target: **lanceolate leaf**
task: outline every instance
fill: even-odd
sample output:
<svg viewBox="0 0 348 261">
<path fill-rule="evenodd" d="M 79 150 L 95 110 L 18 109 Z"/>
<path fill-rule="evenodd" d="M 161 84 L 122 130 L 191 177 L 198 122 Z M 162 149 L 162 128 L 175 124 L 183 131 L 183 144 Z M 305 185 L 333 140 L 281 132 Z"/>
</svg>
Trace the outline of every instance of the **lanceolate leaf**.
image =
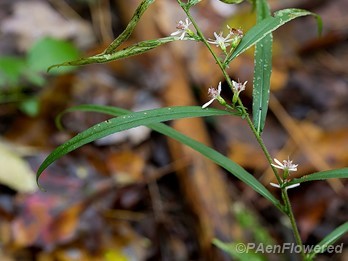
<svg viewBox="0 0 348 261">
<path fill-rule="evenodd" d="M 248 185 L 257 192 L 259 193 L 271 202 L 282 211 L 282 208 L 280 203 L 260 182 L 244 169 L 230 159 L 221 154 L 215 150 L 199 142 L 194 140 L 183 134 L 164 124 L 160 123 L 153 123 L 145 125 L 148 127 L 156 131 L 172 138 L 190 147 L 210 159 L 217 164 L 226 169 L 230 173 Z M 107 106 L 89 105 L 81 105 L 69 109 L 66 111 L 90 111 L 103 113 L 115 116 L 120 115 L 131 115 L 129 111 L 122 109 L 114 107 Z M 48 165 L 43 163 L 43 167 L 38 170 L 38 176 Z M 221 115 L 221 110 L 218 115 Z"/>
<path fill-rule="evenodd" d="M 300 9 L 286 9 L 275 12 L 274 16 L 265 19 L 261 22 L 257 24 L 248 31 L 243 38 L 232 54 L 225 59 L 224 64 L 229 64 L 232 60 L 245 51 L 268 35 L 275 30 L 286 23 L 296 18 L 303 16 L 311 15 L 316 18 L 318 27 L 319 33 L 321 33 L 322 26 L 322 22 L 320 16 L 308 11 Z"/>
<path fill-rule="evenodd" d="M 212 108 L 203 109 L 198 106 L 183 106 L 181 107 L 170 107 L 150 110 L 139 112 L 133 112 L 121 117 L 113 118 L 95 125 L 88 129 L 78 134 L 74 137 L 58 147 L 49 155 L 41 165 L 37 173 L 37 181 L 43 170 L 49 166 L 52 163 L 64 155 L 86 144 L 114 133 L 140 126 L 155 123 L 167 121 L 175 119 L 196 117 L 215 116 L 219 115 L 238 114 L 224 110 L 210 109 Z"/>
<path fill-rule="evenodd" d="M 256 43 L 255 50 L 254 68 L 253 91 L 253 123 L 257 132 L 260 136 L 264 127 L 268 108 L 270 87 L 270 80 L 272 68 L 272 33 L 270 33 L 263 38 L 263 39 Z M 265 19 L 271 17 L 270 10 L 266 0 L 262 0 L 260 1 L 256 1 L 256 5 L 257 23 L 261 22 Z"/>
<path fill-rule="evenodd" d="M 117 48 L 125 41 L 129 38 L 140 19 L 143 14 L 146 10 L 155 0 L 143 0 L 136 10 L 132 18 L 128 24 L 125 30 L 112 42 L 102 53 L 89 57 L 79 59 L 54 65 L 49 67 L 48 70 L 49 71 L 53 68 L 64 66 L 70 66 L 85 65 L 95 63 L 102 63 L 116 60 L 139 54 L 143 53 L 170 41 L 174 41 L 174 37 L 168 37 L 160 39 L 144 41 L 129 47 L 122 50 L 116 51 Z"/>
<path fill-rule="evenodd" d="M 313 248 L 314 250 L 310 253 L 307 256 L 307 260 L 314 260 L 314 257 L 317 255 L 315 254 L 323 253 L 325 252 L 328 247 L 328 246 L 332 246 L 335 242 L 345 234 L 348 232 L 348 222 L 345 222 L 345 223 L 336 228 L 336 229 L 329 234 L 319 243 Z"/>
<path fill-rule="evenodd" d="M 55 67 L 66 66 L 72 66 L 85 65 L 95 63 L 103 63 L 112 61 L 144 53 L 166 43 L 174 41 L 176 37 L 166 37 L 161 39 L 143 41 L 121 50 L 108 54 L 103 53 L 99 54 L 89 57 L 83 58 L 76 60 L 54 65 L 49 67 L 48 71 Z"/>
<path fill-rule="evenodd" d="M 143 0 L 136 10 L 131 20 L 128 24 L 125 30 L 107 47 L 103 53 L 104 54 L 110 54 L 114 52 L 121 44 L 129 38 L 140 19 L 140 18 L 149 6 L 151 4 L 155 1 L 153 0 Z"/>
<path fill-rule="evenodd" d="M 291 185 L 293 184 L 300 183 L 310 181 L 324 180 L 334 178 L 348 178 L 348 168 L 344 168 L 340 169 L 330 170 L 326 171 L 318 172 L 312 174 L 306 175 L 300 178 L 296 178 L 292 180 L 287 184 Z"/>
</svg>

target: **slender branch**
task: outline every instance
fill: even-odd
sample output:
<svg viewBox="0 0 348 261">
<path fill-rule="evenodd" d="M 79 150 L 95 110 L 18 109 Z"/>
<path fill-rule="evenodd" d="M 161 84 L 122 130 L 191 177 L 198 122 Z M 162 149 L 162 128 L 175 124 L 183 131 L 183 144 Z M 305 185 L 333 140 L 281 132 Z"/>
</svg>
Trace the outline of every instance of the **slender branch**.
<svg viewBox="0 0 348 261">
<path fill-rule="evenodd" d="M 230 88 L 233 90 L 232 86 L 233 86 L 232 82 L 223 65 L 220 60 L 212 49 L 210 45 L 207 41 L 202 32 L 188 10 L 185 8 L 183 8 L 185 12 L 195 28 L 197 32 L 197 34 L 208 49 L 212 55 L 221 70 L 226 81 Z M 249 126 L 257 140 L 267 159 L 269 163 L 270 164 L 273 162 L 272 158 L 265 145 L 260 135 L 259 135 L 252 122 L 249 115 L 246 110 L 239 96 L 237 102 L 240 107 L 245 118 Z M 279 175 L 276 169 L 276 168 L 271 165 L 270 165 L 276 177 L 278 184 L 281 184 L 282 180 Z"/>
<path fill-rule="evenodd" d="M 295 238 L 296 244 L 300 247 L 301 251 L 301 255 L 304 261 L 306 258 L 306 256 L 304 252 L 303 245 L 296 222 L 294 215 L 292 210 L 291 203 L 288 196 L 287 190 L 286 188 L 282 188 L 282 197 L 286 206 L 286 213 L 289 218 L 294 236 Z"/>
<path fill-rule="evenodd" d="M 293 213 L 291 204 L 288 196 L 286 187 L 281 188 L 282 197 L 284 204 L 282 207 L 283 212 L 285 212 L 289 219 L 291 224 L 292 229 L 296 242 L 299 246 L 301 250 L 301 255 L 304 261 L 306 257 L 304 252 L 303 245 L 298 229 L 295 218 Z M 279 175 L 277 170 L 271 163 L 273 162 L 272 158 L 265 145 L 261 136 L 259 135 L 252 122 L 249 115 L 246 110 L 239 96 L 237 102 L 240 107 L 243 114 L 248 124 L 256 139 L 264 153 L 270 165 L 279 184 L 283 184 L 283 181 Z M 230 78 L 225 69 L 225 67 L 210 46 L 196 22 L 191 15 L 187 8 L 183 8 L 188 17 L 192 23 L 196 30 L 197 34 L 208 49 L 212 55 L 216 62 L 220 68 L 230 88 L 233 90 L 232 86 L 233 86 L 232 82 Z"/>
</svg>

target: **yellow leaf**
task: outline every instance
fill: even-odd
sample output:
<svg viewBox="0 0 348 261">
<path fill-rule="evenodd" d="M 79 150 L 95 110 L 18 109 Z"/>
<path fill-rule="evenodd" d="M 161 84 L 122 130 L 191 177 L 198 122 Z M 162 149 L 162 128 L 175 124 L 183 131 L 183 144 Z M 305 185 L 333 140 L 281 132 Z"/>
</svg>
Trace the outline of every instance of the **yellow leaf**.
<svg viewBox="0 0 348 261">
<path fill-rule="evenodd" d="M 33 192 L 37 190 L 35 179 L 35 175 L 27 162 L 20 157 L 16 153 L 12 151 L 2 143 L 0 141 L 0 183 L 5 185 L 19 192 Z"/>
</svg>

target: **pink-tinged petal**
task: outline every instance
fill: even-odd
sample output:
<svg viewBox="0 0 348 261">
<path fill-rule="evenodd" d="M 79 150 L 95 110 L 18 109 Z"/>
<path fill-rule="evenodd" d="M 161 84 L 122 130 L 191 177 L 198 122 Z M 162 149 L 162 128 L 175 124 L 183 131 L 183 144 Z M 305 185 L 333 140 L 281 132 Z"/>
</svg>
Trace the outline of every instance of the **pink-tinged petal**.
<svg viewBox="0 0 348 261">
<path fill-rule="evenodd" d="M 212 87 L 211 86 L 208 90 L 208 94 L 211 98 L 211 100 L 210 100 L 202 106 L 202 108 L 206 108 L 207 107 L 215 100 L 220 96 L 221 90 L 221 82 L 219 82 L 217 89 L 216 89 Z"/>
</svg>

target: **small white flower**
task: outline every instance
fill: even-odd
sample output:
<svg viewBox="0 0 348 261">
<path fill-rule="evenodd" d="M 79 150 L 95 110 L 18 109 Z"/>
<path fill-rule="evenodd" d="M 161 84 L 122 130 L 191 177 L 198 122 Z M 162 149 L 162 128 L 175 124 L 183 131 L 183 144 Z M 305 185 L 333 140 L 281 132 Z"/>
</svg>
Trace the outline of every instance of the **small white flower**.
<svg viewBox="0 0 348 261">
<path fill-rule="evenodd" d="M 288 186 L 285 187 L 286 190 L 300 186 L 300 183 L 298 183 Z M 270 183 L 270 185 L 277 188 L 281 188 L 282 187 L 278 184 L 272 183 Z"/>
<path fill-rule="evenodd" d="M 283 160 L 283 163 L 282 163 L 278 160 L 274 158 L 274 161 L 278 164 L 274 164 L 272 163 L 271 165 L 276 168 L 285 170 L 290 172 L 291 171 L 297 171 L 297 168 L 298 164 L 293 164 L 289 159 L 287 160 Z"/>
<path fill-rule="evenodd" d="M 219 82 L 218 87 L 217 89 L 216 89 L 212 87 L 211 86 L 208 90 L 208 94 L 211 98 L 211 100 L 210 100 L 202 106 L 202 108 L 206 108 L 207 107 L 215 100 L 219 97 L 220 97 L 221 89 L 221 82 Z"/>
<path fill-rule="evenodd" d="M 191 24 L 191 23 L 188 18 L 186 18 L 184 23 L 182 20 L 178 22 L 177 26 L 176 27 L 177 31 L 176 31 L 172 33 L 171 32 L 171 36 L 175 36 L 176 35 L 181 34 L 178 39 L 181 40 L 183 40 L 186 34 L 190 31 L 189 27 Z"/>
<path fill-rule="evenodd" d="M 219 47 L 224 51 L 226 51 L 226 46 L 227 48 L 230 44 L 228 43 L 233 41 L 234 40 L 229 37 L 231 37 L 231 33 L 230 33 L 225 37 L 222 36 L 222 32 L 221 31 L 218 35 L 215 31 L 214 33 L 215 39 L 216 40 L 210 39 L 206 42 L 213 44 L 214 44 L 218 47 Z"/>
<path fill-rule="evenodd" d="M 247 81 L 243 82 L 245 83 L 237 82 L 232 80 L 233 87 L 233 91 L 238 94 L 242 91 L 244 91 L 247 83 Z"/>
</svg>

